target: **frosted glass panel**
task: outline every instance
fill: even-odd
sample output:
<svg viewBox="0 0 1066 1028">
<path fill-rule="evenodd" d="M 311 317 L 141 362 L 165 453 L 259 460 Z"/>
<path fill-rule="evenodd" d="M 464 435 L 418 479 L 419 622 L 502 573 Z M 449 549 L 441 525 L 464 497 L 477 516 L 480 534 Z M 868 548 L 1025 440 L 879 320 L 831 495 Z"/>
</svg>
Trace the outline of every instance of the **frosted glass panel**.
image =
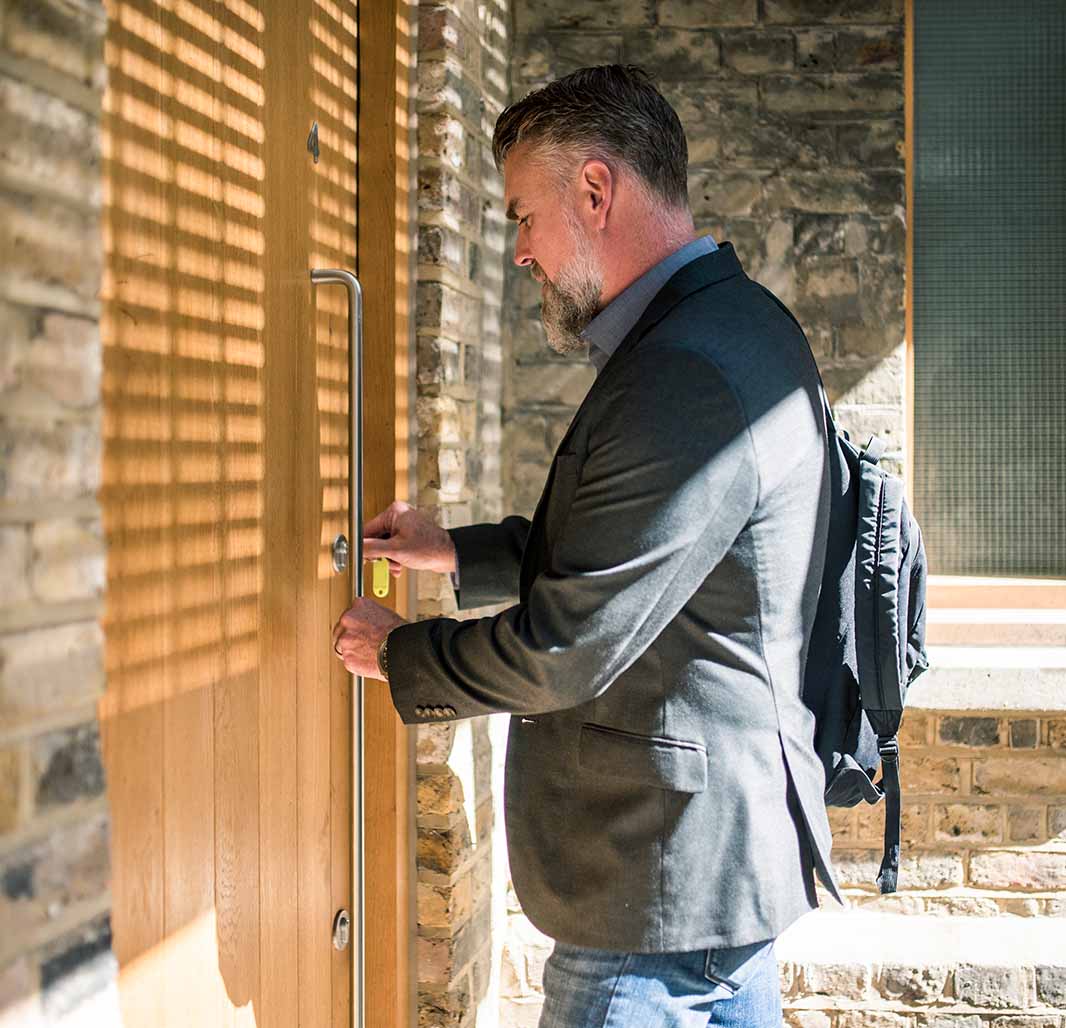
<svg viewBox="0 0 1066 1028">
<path fill-rule="evenodd" d="M 915 0 L 914 273 L 915 437 L 915 504 L 934 572 L 949 574 L 1066 576 L 1066 5 L 1059 0 L 1034 0 L 1010 5 L 984 0 Z"/>
</svg>

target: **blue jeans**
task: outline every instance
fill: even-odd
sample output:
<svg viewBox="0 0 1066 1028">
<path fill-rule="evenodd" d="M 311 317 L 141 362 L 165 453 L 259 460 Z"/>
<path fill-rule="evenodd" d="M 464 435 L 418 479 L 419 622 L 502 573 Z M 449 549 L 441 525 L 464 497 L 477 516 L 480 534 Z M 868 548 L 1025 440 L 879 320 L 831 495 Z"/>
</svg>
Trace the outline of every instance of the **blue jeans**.
<svg viewBox="0 0 1066 1028">
<path fill-rule="evenodd" d="M 656 954 L 621 953 L 556 944 L 545 966 L 543 984 L 546 997 L 538 1028 L 771 1028 L 782 1028 L 782 1012 L 779 976 L 773 940 L 735 948 Z"/>
</svg>

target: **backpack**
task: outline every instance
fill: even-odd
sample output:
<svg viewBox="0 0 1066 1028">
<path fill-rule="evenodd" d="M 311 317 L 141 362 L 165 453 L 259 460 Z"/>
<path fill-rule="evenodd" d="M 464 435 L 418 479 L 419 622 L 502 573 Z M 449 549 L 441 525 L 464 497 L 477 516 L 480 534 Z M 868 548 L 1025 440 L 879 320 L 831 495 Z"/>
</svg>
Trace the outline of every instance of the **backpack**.
<svg viewBox="0 0 1066 1028">
<path fill-rule="evenodd" d="M 927 565 L 921 532 L 905 501 L 902 481 L 878 466 L 885 445 L 875 435 L 861 451 L 836 426 L 823 387 L 822 396 L 830 454 L 831 502 L 826 557 L 819 600 L 805 667 L 802 699 L 815 715 L 815 748 L 826 770 L 826 806 L 852 807 L 861 801 L 874 804 L 886 799 L 884 854 L 877 880 L 882 895 L 896 891 L 900 856 L 901 816 L 898 734 L 909 684 L 929 666 L 925 648 L 925 596 Z M 879 765 L 882 778 L 873 781 Z"/>
</svg>

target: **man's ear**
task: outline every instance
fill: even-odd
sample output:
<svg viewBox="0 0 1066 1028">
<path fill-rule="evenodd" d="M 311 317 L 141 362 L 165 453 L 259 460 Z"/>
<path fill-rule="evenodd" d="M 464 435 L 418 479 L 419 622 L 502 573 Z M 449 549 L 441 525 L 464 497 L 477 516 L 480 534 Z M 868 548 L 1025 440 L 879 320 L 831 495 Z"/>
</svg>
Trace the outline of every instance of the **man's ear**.
<svg viewBox="0 0 1066 1028">
<path fill-rule="evenodd" d="M 609 211 L 613 203 L 614 177 L 607 164 L 599 160 L 589 160 L 583 166 L 580 180 L 581 200 L 581 211 L 584 218 L 588 220 L 592 227 L 601 230 L 605 228 Z"/>
</svg>

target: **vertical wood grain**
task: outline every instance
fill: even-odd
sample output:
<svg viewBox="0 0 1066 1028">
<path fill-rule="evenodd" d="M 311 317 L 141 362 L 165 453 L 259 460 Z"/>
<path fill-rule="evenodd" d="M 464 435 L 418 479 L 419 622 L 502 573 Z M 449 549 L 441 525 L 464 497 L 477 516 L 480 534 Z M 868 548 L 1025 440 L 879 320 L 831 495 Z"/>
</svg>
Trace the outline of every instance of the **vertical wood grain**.
<svg viewBox="0 0 1066 1028">
<path fill-rule="evenodd" d="M 109 33 L 104 51 L 112 83 L 104 98 L 102 129 L 104 204 L 102 222 L 105 263 L 102 286 L 103 426 L 104 455 L 100 499 L 109 553 L 104 617 L 107 689 L 98 709 L 111 812 L 112 919 L 114 952 L 125 973 L 120 1000 L 123 1019 L 129 1025 L 163 1025 L 165 965 L 151 957 L 164 940 L 163 666 L 167 647 L 167 606 L 165 590 L 143 588 L 143 567 L 167 552 L 167 531 L 151 513 L 153 497 L 150 469 L 164 466 L 170 445 L 164 433 L 150 430 L 166 421 L 168 378 L 151 353 L 130 344 L 159 331 L 161 315 L 149 305 L 158 285 L 160 263 L 167 247 L 165 186 L 162 176 L 165 84 L 157 55 L 163 31 L 157 14 L 145 14 L 134 39 L 121 21 L 118 0 L 108 0 Z M 142 146 L 139 170 L 127 167 L 126 142 L 133 130 L 127 106 L 133 99 Z M 149 54 L 135 82 L 118 65 L 132 45 L 142 44 Z M 134 332 L 143 322 L 148 333 Z"/>
<path fill-rule="evenodd" d="M 407 128 L 409 73 L 414 61 L 412 11 L 403 0 L 364 3 L 360 10 L 360 108 L 359 231 L 360 277 L 366 291 L 366 453 L 364 513 L 372 517 L 396 497 L 398 464 L 406 468 L 406 433 L 397 426 L 398 388 L 402 388 L 409 345 L 409 160 Z M 366 742 L 364 792 L 368 843 L 365 870 L 367 880 L 366 921 L 367 1025 L 371 1028 L 403 1028 L 414 1021 L 410 982 L 411 900 L 413 861 L 409 831 L 412 760 L 409 733 L 396 714 L 386 685 L 374 680 L 367 680 L 364 714 Z M 395 587 L 389 602 L 394 605 L 403 593 Z"/>
<path fill-rule="evenodd" d="M 317 770 L 307 799 L 315 804 L 313 820 L 322 818 L 328 834 L 308 840 L 314 847 L 300 853 L 315 873 L 324 873 L 317 892 L 316 912 L 301 920 L 301 952 L 316 960 L 316 978 L 313 986 L 315 1022 L 346 1028 L 351 1022 L 352 967 L 354 947 L 338 952 L 320 927 L 323 918 L 329 926 L 337 910 L 347 909 L 354 919 L 359 915 L 353 890 L 354 769 L 351 679 L 329 648 L 330 639 L 320 635 L 349 604 L 353 591 L 352 570 L 340 575 L 331 570 L 331 544 L 336 535 L 348 532 L 349 486 L 349 315 L 346 289 L 331 284 L 314 288 L 315 342 L 320 486 L 318 569 L 316 604 L 318 683 L 321 719 L 315 718 L 316 734 L 320 737 Z M 354 0 L 338 3 L 316 0 L 309 9 L 312 24 L 310 109 L 319 126 L 321 156 L 313 171 L 310 218 L 311 267 L 357 270 L 357 196 L 358 12 Z"/>
<path fill-rule="evenodd" d="M 314 264 L 355 268 L 366 286 L 366 515 L 374 514 L 402 491 L 409 466 L 406 435 L 410 234 L 407 144 L 412 15 L 406 4 L 365 4 L 357 37 L 355 2 L 157 4 L 152 0 L 109 0 L 105 248 L 105 485 L 101 496 L 110 547 L 106 631 L 109 684 L 100 709 L 113 814 L 114 932 L 126 1028 L 174 1025 L 347 1026 L 351 1020 L 350 955 L 334 951 L 329 931 L 335 909 L 352 909 L 353 756 L 351 682 L 329 651 L 329 627 L 352 595 L 351 580 L 329 569 L 329 545 L 347 521 L 347 315 L 343 289 L 313 296 L 306 271 Z M 407 1027 L 411 1010 L 408 959 L 411 938 L 410 740 L 380 683 L 367 682 L 366 745 L 369 1023 Z M 303 144 L 316 117 L 324 149 L 317 167 Z M 369 194 L 356 215 L 357 191 Z"/>
<path fill-rule="evenodd" d="M 260 604 L 260 852 L 261 926 L 261 1007 L 256 1016 L 260 1028 L 288 1028 L 299 1023 L 299 898 L 298 817 L 299 785 L 306 763 L 295 732 L 304 698 L 298 686 L 306 671 L 293 627 L 306 625 L 301 609 L 306 587 L 307 527 L 303 504 L 296 487 L 306 453 L 298 433 L 307 387 L 306 348 L 310 330 L 306 200 L 308 184 L 304 143 L 308 130 L 306 68 L 309 46 L 305 4 L 272 4 L 265 10 L 264 77 L 267 158 L 263 193 L 265 209 L 264 412 L 265 429 L 263 582 Z"/>
<path fill-rule="evenodd" d="M 331 648 L 330 628 L 350 594 L 350 574 L 338 575 L 331 568 L 331 543 L 338 533 L 347 532 L 348 400 L 348 307 L 346 290 L 336 285 L 321 285 L 312 289 L 312 325 L 307 350 L 306 402 L 301 402 L 299 435 L 314 447 L 301 466 L 306 528 L 301 535 L 308 543 L 306 622 L 300 626 L 302 678 L 299 687 L 298 743 L 302 767 L 299 798 L 300 873 L 300 1024 L 328 1025 L 334 1017 L 334 978 L 346 996 L 352 978 L 344 969 L 352 952 L 340 954 L 332 947 L 330 929 L 336 911 L 345 906 L 351 913 L 351 763 L 338 766 L 332 754 L 335 739 L 344 756 L 351 746 L 335 736 L 333 691 L 351 692 Z M 310 30 L 308 98 L 308 129 L 312 118 L 318 123 L 320 150 L 318 163 L 308 163 L 309 268 L 356 268 L 356 12 L 353 4 L 313 1 L 307 8 Z M 345 1002 L 339 1010 L 346 1026 L 349 1007 Z M 335 808 L 334 786 L 344 802 Z M 350 736 L 351 721 L 341 729 Z M 333 815 L 339 819 L 334 833 Z"/>
<path fill-rule="evenodd" d="M 215 954 L 214 905 L 214 737 L 213 691 L 218 623 L 217 534 L 214 526 L 203 521 L 202 512 L 217 510 L 213 474 L 216 462 L 211 440 L 215 428 L 213 403 L 200 399 L 218 373 L 212 360 L 181 361 L 180 357 L 201 356 L 200 347 L 192 343 L 198 325 L 219 320 L 218 289 L 206 280 L 211 255 L 204 253 L 187 262 L 179 261 L 173 237 L 164 281 L 168 300 L 166 321 L 169 344 L 169 450 L 165 458 L 177 487 L 172 491 L 168 530 L 173 547 L 173 569 L 158 582 L 167 595 L 169 643 L 163 674 L 163 775 L 164 915 L 168 970 L 163 979 L 164 1026 L 215 1022 L 222 1007 Z M 182 172 L 183 167 L 210 172 L 213 164 L 208 147 L 182 138 L 171 128 L 164 151 L 173 168 L 164 185 L 165 207 L 179 224 L 185 211 L 194 211 L 211 237 L 221 232 L 220 208 L 198 190 L 195 176 Z M 167 126 L 195 125 L 195 119 L 173 87 L 162 94 L 163 121 Z M 164 81 L 176 83 L 189 75 L 181 49 L 173 45 L 162 47 L 159 59 Z M 171 9 L 159 9 L 163 39 L 180 39 L 196 30 Z M 218 83 L 206 75 L 200 85 L 206 97 L 214 95 Z M 208 53 L 212 38 L 206 33 L 200 41 Z"/>
</svg>

